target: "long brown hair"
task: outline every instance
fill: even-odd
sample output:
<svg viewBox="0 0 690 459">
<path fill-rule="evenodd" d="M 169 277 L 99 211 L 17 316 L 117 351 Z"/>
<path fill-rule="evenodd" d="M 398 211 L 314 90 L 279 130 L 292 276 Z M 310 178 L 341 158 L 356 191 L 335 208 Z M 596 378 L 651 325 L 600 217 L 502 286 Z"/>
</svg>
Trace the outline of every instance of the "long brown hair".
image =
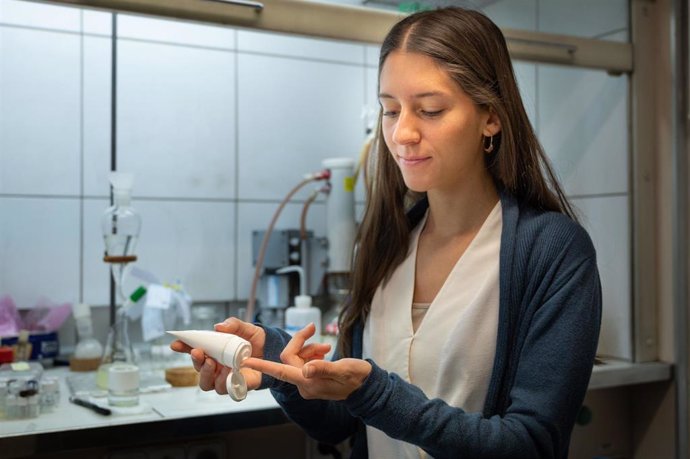
<svg viewBox="0 0 690 459">
<path fill-rule="evenodd" d="M 560 212 L 577 219 L 562 190 L 529 121 L 520 96 L 504 36 L 498 27 L 481 12 L 454 7 L 418 13 L 408 16 L 393 26 L 382 44 L 379 62 L 379 75 L 389 53 L 398 50 L 423 54 L 434 59 L 478 106 L 496 113 L 501 123 L 501 132 L 493 139 L 494 150 L 487 158 L 487 167 L 497 186 L 515 197 L 522 204 L 539 210 Z M 351 356 L 353 327 L 367 318 L 374 293 L 381 283 L 387 281 L 392 272 L 406 258 L 412 224 L 405 212 L 421 196 L 409 190 L 383 139 L 379 115 L 374 177 L 367 186 L 367 206 L 356 238 L 350 299 L 340 315 L 338 348 L 341 356 Z"/>
</svg>

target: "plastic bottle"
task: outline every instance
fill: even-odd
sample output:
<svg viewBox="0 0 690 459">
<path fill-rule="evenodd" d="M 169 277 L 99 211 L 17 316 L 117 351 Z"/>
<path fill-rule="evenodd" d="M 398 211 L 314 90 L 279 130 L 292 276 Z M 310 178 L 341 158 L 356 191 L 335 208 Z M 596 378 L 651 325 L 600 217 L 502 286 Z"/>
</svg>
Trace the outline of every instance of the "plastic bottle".
<svg viewBox="0 0 690 459">
<path fill-rule="evenodd" d="M 99 365 L 103 352 L 103 348 L 100 342 L 93 337 L 93 326 L 90 308 L 89 304 L 79 303 L 73 305 L 72 309 L 76 324 L 78 339 L 73 358 L 70 362 L 71 369 L 74 371 L 88 371 L 95 370 Z"/>
<path fill-rule="evenodd" d="M 286 308 L 285 315 L 285 329 L 291 336 L 312 322 L 315 324 L 315 334 L 305 342 L 307 343 L 316 342 L 320 342 L 322 330 L 321 325 L 321 311 L 319 308 L 312 306 L 312 297 L 306 293 L 305 275 L 302 266 L 288 266 L 279 269 L 275 272 L 282 274 L 293 272 L 297 272 L 300 277 L 300 295 L 295 296 L 295 306 Z"/>
<path fill-rule="evenodd" d="M 316 331 L 314 335 L 306 341 L 306 343 L 317 342 L 321 342 L 321 312 L 319 308 L 312 306 L 312 298 L 308 295 L 299 295 L 295 297 L 295 306 L 286 309 L 285 318 L 285 330 L 292 335 L 312 322 L 315 324 Z"/>
</svg>

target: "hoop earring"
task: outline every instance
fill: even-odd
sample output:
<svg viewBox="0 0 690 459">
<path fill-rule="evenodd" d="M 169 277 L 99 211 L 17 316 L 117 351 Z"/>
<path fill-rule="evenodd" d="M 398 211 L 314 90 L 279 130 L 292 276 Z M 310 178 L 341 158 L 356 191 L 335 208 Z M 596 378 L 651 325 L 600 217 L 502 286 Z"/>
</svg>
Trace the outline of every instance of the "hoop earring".
<svg viewBox="0 0 690 459">
<path fill-rule="evenodd" d="M 483 143 L 483 148 L 486 153 L 490 153 L 493 151 L 494 147 L 493 142 L 493 138 L 494 136 L 493 135 L 489 137 L 487 135 L 484 139 L 488 138 L 491 140 L 487 148 L 486 143 L 484 140 Z"/>
</svg>

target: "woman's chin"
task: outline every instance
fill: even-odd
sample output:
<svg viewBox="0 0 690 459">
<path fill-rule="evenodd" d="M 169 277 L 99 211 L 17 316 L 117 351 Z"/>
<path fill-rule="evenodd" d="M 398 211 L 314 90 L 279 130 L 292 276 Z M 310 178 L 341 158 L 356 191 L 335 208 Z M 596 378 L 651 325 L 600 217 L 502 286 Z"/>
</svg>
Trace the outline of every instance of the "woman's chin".
<svg viewBox="0 0 690 459">
<path fill-rule="evenodd" d="M 429 188 L 428 184 L 419 182 L 420 181 L 405 180 L 405 183 L 407 187 L 410 191 L 421 193 L 428 192 Z"/>
</svg>

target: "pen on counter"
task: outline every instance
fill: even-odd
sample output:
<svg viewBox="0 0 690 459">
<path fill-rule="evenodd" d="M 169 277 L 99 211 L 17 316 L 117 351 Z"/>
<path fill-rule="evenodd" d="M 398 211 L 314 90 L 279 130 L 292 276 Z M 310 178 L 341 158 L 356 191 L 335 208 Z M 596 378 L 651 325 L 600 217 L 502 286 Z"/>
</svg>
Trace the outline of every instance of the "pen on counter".
<svg viewBox="0 0 690 459">
<path fill-rule="evenodd" d="M 90 409 L 99 414 L 104 415 L 111 415 L 111 410 L 100 406 L 90 402 L 86 400 L 71 396 L 69 399 L 71 403 Z"/>
</svg>

